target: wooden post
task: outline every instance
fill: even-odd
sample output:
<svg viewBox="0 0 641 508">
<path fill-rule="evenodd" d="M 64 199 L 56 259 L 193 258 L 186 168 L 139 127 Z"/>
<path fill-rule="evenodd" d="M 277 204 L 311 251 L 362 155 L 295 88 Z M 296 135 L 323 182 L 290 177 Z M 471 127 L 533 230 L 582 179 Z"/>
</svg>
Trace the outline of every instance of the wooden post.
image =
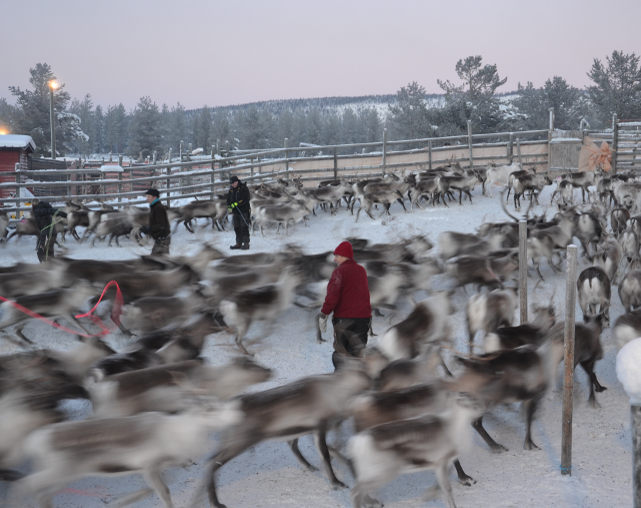
<svg viewBox="0 0 641 508">
<path fill-rule="evenodd" d="M 254 159 L 253 157 L 250 157 L 250 176 L 253 177 L 254 173 L 254 167 L 253 163 Z"/>
<path fill-rule="evenodd" d="M 612 119 L 613 140 L 612 147 L 612 170 L 614 174 L 616 174 L 617 168 L 617 158 L 619 135 L 618 122 L 616 113 L 614 113 Z"/>
<path fill-rule="evenodd" d="M 468 139 L 469 159 L 469 163 L 470 169 L 473 169 L 473 152 L 472 131 L 472 124 L 471 120 L 467 120 L 467 129 Z"/>
<path fill-rule="evenodd" d="M 289 174 L 288 155 L 288 149 L 287 151 L 288 145 L 288 137 L 284 138 L 285 158 L 285 170 L 287 173 L 289 179 Z"/>
<path fill-rule="evenodd" d="M 561 475 L 571 475 L 572 429 L 573 407 L 573 386 L 574 364 L 575 329 L 576 282 L 577 246 L 571 243 L 567 248 L 567 266 L 565 314 L 564 347 L 564 379 L 562 425 Z"/>
<path fill-rule="evenodd" d="M 548 138 L 548 157 L 547 172 L 549 176 L 551 165 L 551 143 L 553 135 L 554 128 L 554 124 L 555 116 L 553 107 L 549 107 L 549 115 Z"/>
<path fill-rule="evenodd" d="M 520 142 L 520 138 L 517 137 L 516 141 L 517 147 L 517 152 L 518 160 L 520 165 L 523 166 L 521 150 Z"/>
<path fill-rule="evenodd" d="M 429 139 L 428 142 L 428 169 L 431 170 L 432 170 L 433 159 L 432 150 L 433 145 L 432 144 L 432 139 Z"/>
<path fill-rule="evenodd" d="M 630 408 L 631 412 L 631 423 L 633 463 L 633 504 L 634 508 L 641 508 L 641 405 L 635 404 L 631 404 Z"/>
<path fill-rule="evenodd" d="M 507 149 L 507 154 L 508 164 L 512 165 L 513 159 L 513 143 L 514 133 L 510 131 Z"/>
<path fill-rule="evenodd" d="M 386 164 L 387 142 L 387 128 L 383 128 L 383 136 L 382 157 L 382 175 L 385 176 L 386 170 Z"/>
<path fill-rule="evenodd" d="M 333 166 L 334 180 L 337 180 L 337 171 L 338 167 L 337 158 L 337 152 L 336 148 L 334 148 L 333 153 Z"/>
<path fill-rule="evenodd" d="M 118 196 L 117 200 L 119 204 L 122 202 L 122 171 L 119 170 L 118 173 L 118 182 L 117 186 L 118 190 Z"/>
<path fill-rule="evenodd" d="M 522 325 L 528 322 L 527 280 L 527 221 L 522 218 L 519 222 L 519 288 L 520 310 L 520 324 Z"/>
<path fill-rule="evenodd" d="M 171 163 L 172 159 L 172 149 L 173 148 L 169 147 L 168 152 L 168 162 Z"/>
<path fill-rule="evenodd" d="M 170 199 L 171 177 L 171 167 L 169 164 L 166 168 L 166 173 L 167 177 L 166 182 L 166 188 L 167 192 L 166 197 L 166 206 L 170 208 L 171 199 Z"/>
</svg>

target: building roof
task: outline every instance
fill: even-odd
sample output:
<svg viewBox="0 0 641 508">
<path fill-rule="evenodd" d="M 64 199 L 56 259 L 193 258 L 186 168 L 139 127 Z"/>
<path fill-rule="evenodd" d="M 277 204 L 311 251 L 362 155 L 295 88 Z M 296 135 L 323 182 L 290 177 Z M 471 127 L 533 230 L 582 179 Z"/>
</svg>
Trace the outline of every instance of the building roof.
<svg viewBox="0 0 641 508">
<path fill-rule="evenodd" d="M 25 149 L 30 148 L 31 151 L 35 151 L 36 146 L 31 136 L 25 135 L 9 134 L 4 135 L 0 135 L 0 150 L 15 149 Z"/>
</svg>

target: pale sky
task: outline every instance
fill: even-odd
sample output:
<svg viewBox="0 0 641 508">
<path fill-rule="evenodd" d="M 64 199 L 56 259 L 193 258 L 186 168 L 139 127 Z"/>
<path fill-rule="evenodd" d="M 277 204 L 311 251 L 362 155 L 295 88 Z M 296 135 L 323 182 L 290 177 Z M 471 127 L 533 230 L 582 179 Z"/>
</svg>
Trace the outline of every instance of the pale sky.
<svg viewBox="0 0 641 508">
<path fill-rule="evenodd" d="M 586 75 L 595 57 L 603 61 L 615 50 L 641 55 L 641 0 L 545 0 L 525 2 L 517 0 L 326 0 L 318 1 L 296 0 L 55 0 L 1 1 L 2 24 L 0 36 L 0 96 L 14 103 L 7 86 L 29 87 L 29 69 L 41 62 L 48 63 L 74 99 L 90 94 L 95 104 L 104 106 L 121 103 L 131 110 L 142 96 L 150 96 L 157 105 L 182 103 L 187 109 L 276 99 L 391 94 L 415 80 L 429 92 L 440 93 L 436 79 L 457 81 L 455 65 L 458 60 L 478 53 L 486 64 L 497 64 L 500 76 L 509 80 L 499 91 L 515 90 L 519 82 L 532 81 L 536 87 L 557 74 L 580 89 L 590 83 Z"/>
</svg>

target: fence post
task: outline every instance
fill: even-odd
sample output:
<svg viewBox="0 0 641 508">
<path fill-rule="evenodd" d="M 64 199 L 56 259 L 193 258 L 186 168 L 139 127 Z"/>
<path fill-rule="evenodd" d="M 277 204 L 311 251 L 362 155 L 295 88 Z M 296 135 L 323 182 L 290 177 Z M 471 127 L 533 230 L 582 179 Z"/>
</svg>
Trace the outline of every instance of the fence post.
<svg viewBox="0 0 641 508">
<path fill-rule="evenodd" d="M 170 207 L 170 203 L 171 201 L 170 197 L 171 179 L 171 165 L 166 166 L 166 173 L 167 177 L 166 182 L 166 190 L 167 188 L 166 199 L 167 207 Z"/>
<path fill-rule="evenodd" d="M 173 148 L 169 147 L 168 152 L 168 162 L 171 163 L 172 159 L 172 149 Z"/>
<path fill-rule="evenodd" d="M 21 195 L 21 174 L 19 168 L 17 168 L 18 164 L 17 163 L 15 168 L 14 166 L 16 185 L 16 192 L 15 192 L 17 200 L 16 203 L 16 210 L 15 214 L 16 220 L 20 221 Z"/>
<path fill-rule="evenodd" d="M 520 309 L 520 325 L 526 324 L 528 319 L 527 282 L 527 222 L 524 218 L 519 221 L 519 287 Z"/>
<path fill-rule="evenodd" d="M 617 171 L 617 162 L 618 142 L 619 134 L 617 114 L 615 112 L 612 117 L 613 142 L 612 145 L 612 169 L 614 175 Z"/>
<path fill-rule="evenodd" d="M 469 163 L 470 169 L 473 169 L 473 154 L 472 133 L 472 124 L 471 120 L 467 120 L 467 131 L 468 137 L 469 159 Z"/>
<path fill-rule="evenodd" d="M 118 190 L 118 195 L 117 202 L 120 204 L 122 201 L 122 172 L 120 169 L 118 172 L 118 182 L 117 186 Z"/>
<path fill-rule="evenodd" d="M 335 147 L 333 150 L 333 166 L 334 176 L 334 180 L 337 180 L 337 171 L 338 167 L 337 160 L 337 150 Z"/>
<path fill-rule="evenodd" d="M 285 158 L 285 170 L 287 174 L 287 175 L 289 179 L 289 174 L 288 155 L 288 137 L 284 138 Z"/>
<path fill-rule="evenodd" d="M 429 139 L 428 142 L 428 169 L 431 170 L 432 170 L 433 159 L 431 158 L 433 157 L 432 152 L 432 139 Z"/>
<path fill-rule="evenodd" d="M 517 137 L 516 140 L 517 148 L 517 152 L 518 160 L 520 165 L 523 166 L 522 157 L 521 151 L 520 138 Z"/>
<path fill-rule="evenodd" d="M 385 176 L 386 170 L 386 163 L 387 141 L 387 128 L 383 128 L 383 138 L 382 159 L 382 175 Z"/>
<path fill-rule="evenodd" d="M 253 163 L 254 159 L 253 157 L 250 157 L 250 176 L 253 177 L 254 175 L 254 167 Z"/>
<path fill-rule="evenodd" d="M 549 114 L 548 137 L 548 147 L 547 145 L 548 152 L 548 157 L 547 172 L 549 176 L 551 165 L 551 143 L 553 135 L 554 127 L 555 116 L 553 107 L 549 107 Z"/>
<path fill-rule="evenodd" d="M 211 144 L 211 173 L 210 177 L 211 193 L 211 200 L 214 200 L 215 194 L 215 145 Z"/>
<path fill-rule="evenodd" d="M 514 133 L 510 131 L 507 149 L 507 154 L 508 164 L 512 165 L 513 159 L 513 143 Z"/>
<path fill-rule="evenodd" d="M 573 387 L 575 332 L 576 276 L 577 246 L 571 243 L 567 248 L 567 265 L 564 342 L 564 379 L 562 425 L 562 438 L 561 475 L 571 475 L 572 430 L 573 408 Z"/>
</svg>

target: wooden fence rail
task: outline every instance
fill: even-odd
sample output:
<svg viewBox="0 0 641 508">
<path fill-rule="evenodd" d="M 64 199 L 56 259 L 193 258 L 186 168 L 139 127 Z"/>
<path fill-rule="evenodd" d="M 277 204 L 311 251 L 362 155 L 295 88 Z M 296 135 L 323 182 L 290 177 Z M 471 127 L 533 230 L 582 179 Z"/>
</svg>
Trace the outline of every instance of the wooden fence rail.
<svg viewBox="0 0 641 508">
<path fill-rule="evenodd" d="M 14 196 L 2 198 L 5 211 L 12 212 L 29 210 L 28 201 L 20 192 L 22 188 L 31 189 L 38 188 L 38 197 L 59 204 L 67 200 L 99 200 L 116 208 L 144 203 L 143 195 L 144 189 L 151 186 L 157 187 L 168 204 L 177 200 L 211 198 L 227 190 L 229 176 L 235 174 L 245 181 L 257 182 L 279 178 L 300 178 L 304 185 L 312 185 L 317 181 L 339 177 L 364 178 L 391 172 L 401 174 L 408 171 L 430 170 L 455 161 L 466 167 L 483 167 L 490 163 L 505 164 L 516 158 L 523 164 L 533 165 L 539 169 L 547 169 L 550 133 L 546 130 L 475 134 L 470 130 L 467 135 L 388 141 L 385 132 L 381 142 L 355 143 L 334 145 L 287 147 L 238 154 L 227 157 L 214 157 L 182 162 L 164 162 L 124 167 L 115 166 L 112 173 L 107 165 L 100 168 L 41 170 L 23 170 L 4 175 L 15 180 L 0 182 L 0 191 Z"/>
</svg>

